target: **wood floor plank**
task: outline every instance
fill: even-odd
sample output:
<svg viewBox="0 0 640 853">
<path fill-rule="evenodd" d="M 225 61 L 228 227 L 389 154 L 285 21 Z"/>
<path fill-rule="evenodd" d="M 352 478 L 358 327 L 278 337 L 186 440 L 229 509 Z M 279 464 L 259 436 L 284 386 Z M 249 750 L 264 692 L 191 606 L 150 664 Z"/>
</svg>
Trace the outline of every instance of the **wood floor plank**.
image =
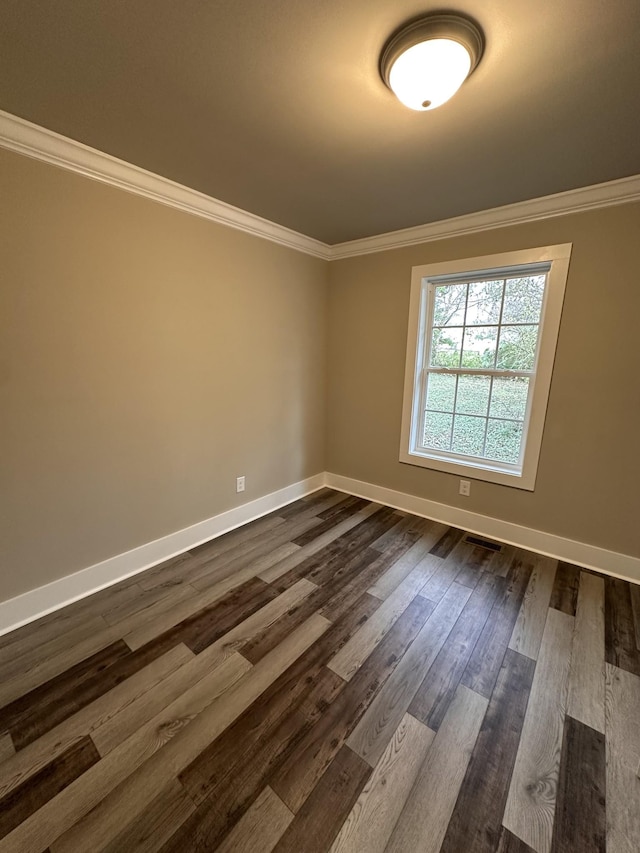
<svg viewBox="0 0 640 853">
<path fill-rule="evenodd" d="M 539 557 L 535 562 L 518 616 L 515 623 L 508 647 L 535 660 L 536 660 L 542 637 L 551 595 L 554 585 L 557 566 L 557 560 L 546 557 Z"/>
<path fill-rule="evenodd" d="M 124 742 L 128 743 L 131 753 L 136 749 L 142 756 L 147 749 L 152 752 L 178 733 L 181 726 L 186 725 L 247 672 L 252 666 L 236 652 L 230 656 L 204 661 L 201 657 L 190 661 L 154 688 L 126 707 L 92 732 L 92 737 L 102 757 L 106 756 Z"/>
<path fill-rule="evenodd" d="M 6 733 L 0 736 L 0 764 L 1 764 L 11 758 L 15 755 L 15 750 L 10 733 Z"/>
<path fill-rule="evenodd" d="M 111 667 L 128 659 L 130 651 L 124 641 L 118 641 L 92 655 L 41 685 L 25 693 L 0 710 L 0 731 L 10 731 L 16 748 L 21 748 L 32 740 L 70 715 L 85 685 L 95 685 L 97 677 L 101 682 L 102 673 Z"/>
<path fill-rule="evenodd" d="M 634 625 L 636 642 L 636 648 L 640 651 L 640 584 L 632 584 L 630 586 L 630 592 L 632 607 L 632 613 Z"/>
<path fill-rule="evenodd" d="M 274 790 L 293 812 L 297 812 L 313 789 L 317 781 L 345 742 L 363 714 L 405 653 L 424 624 L 431 607 L 418 596 L 407 608 L 377 648 L 288 757 L 270 782 Z"/>
<path fill-rule="evenodd" d="M 374 767 L 382 756 L 396 729 L 411 703 L 419 686 L 437 656 L 469 598 L 471 594 L 470 588 L 454 583 L 450 589 L 430 615 L 414 641 L 348 738 L 347 743 L 360 757 Z"/>
<path fill-rule="evenodd" d="M 636 643 L 636 633 L 633 614 L 630 583 L 617 578 L 607 577 L 605 581 L 605 656 L 607 663 L 617 666 L 640 677 L 640 652 Z"/>
<path fill-rule="evenodd" d="M 433 741 L 392 834 L 386 849 L 390 853 L 406 853 L 413 850 L 419 850 L 423 853 L 438 853 L 446 832 L 488 704 L 487 699 L 460 685 L 441 727 Z"/>
<path fill-rule="evenodd" d="M 502 832 L 496 853 L 535 853 L 531 847 L 503 827 Z"/>
<path fill-rule="evenodd" d="M 583 571 L 580 576 L 580 582 L 577 600 L 576 616 L 570 669 L 567 714 L 602 733 L 605 733 L 605 671 L 604 650 L 605 646 L 604 609 L 604 579 Z"/>
<path fill-rule="evenodd" d="M 313 582 L 320 585 L 333 580 L 337 571 L 347 562 L 356 557 L 375 539 L 383 532 L 391 528 L 396 521 L 393 511 L 389 508 L 378 508 L 376 512 L 314 554 L 308 557 L 274 582 L 274 586 L 281 591 L 294 583 L 301 577 L 306 577 Z M 377 551 L 372 553 L 377 557 Z"/>
<path fill-rule="evenodd" d="M 574 618 L 556 609 L 549 609 L 506 805 L 503 822 L 505 827 L 539 853 L 550 853 L 553 825 L 562 741 Z"/>
<path fill-rule="evenodd" d="M 432 665 L 422 681 L 409 706 L 409 713 L 435 731 L 437 731 L 454 696 L 463 673 L 477 641 L 483 629 L 497 595 L 505 587 L 505 579 L 491 574 L 486 574 L 480 580 L 465 605 L 463 610 Z"/>
<path fill-rule="evenodd" d="M 428 836 L 426 846 L 412 838 L 408 850 L 440 847 L 440 853 L 549 853 L 604 849 L 634 853 L 640 848 L 639 588 L 560 561 L 552 583 L 540 568 L 548 559 L 509 545 L 494 552 L 468 541 L 463 531 L 333 490 L 322 490 L 0 638 L 0 791 L 0 853 L 120 850 L 272 849 L 393 851 L 405 822 Z M 459 756 L 466 737 L 457 725 L 448 750 L 441 743 L 461 695 L 488 708 L 466 766 Z M 441 775 L 425 769 L 439 752 L 449 752 Z M 462 607 L 446 607 L 456 594 L 468 596 Z M 363 773 L 341 773 L 343 763 Z M 429 797 L 424 775 L 436 792 Z"/>
<path fill-rule="evenodd" d="M 105 634 L 109 627 L 102 616 L 94 616 L 73 629 L 50 640 L 22 653 L 16 653 L 7 661 L 0 666 L 0 681 L 7 682 L 16 677 L 22 677 L 32 670 L 40 666 L 43 660 L 61 657 L 66 661 L 69 646 L 76 646 L 90 638 Z M 95 642 L 93 638 L 92 648 Z"/>
<path fill-rule="evenodd" d="M 63 678 L 70 669 L 76 667 L 79 672 L 87 660 L 98 659 L 101 654 L 109 656 L 117 648 L 122 651 L 123 644 L 119 639 L 118 631 L 108 625 L 105 630 L 90 636 L 50 658 L 41 657 L 30 667 L 11 678 L 0 682 L 0 721 L 6 706 L 58 678 Z M 0 732 L 4 725 L 0 722 Z"/>
<path fill-rule="evenodd" d="M 262 657 L 270 651 L 292 630 L 315 612 L 320 612 L 329 600 L 374 560 L 376 553 L 373 549 L 365 548 L 348 559 L 335 571 L 330 582 L 315 589 L 297 605 L 293 606 L 267 629 L 261 631 L 241 646 L 241 653 L 253 663 L 257 663 Z M 285 590 L 291 587 L 285 586 Z"/>
<path fill-rule="evenodd" d="M 553 853 L 572 853 L 576 851 L 583 853 L 606 853 L 606 841 L 605 788 L 606 784 L 605 739 L 603 734 L 586 725 L 567 716 L 565 720 L 563 743 L 551 849 Z"/>
<path fill-rule="evenodd" d="M 51 762 L 32 777 L 0 799 L 0 839 L 4 837 L 92 766 L 96 764 L 100 758 L 90 738 L 85 737 Z"/>
<path fill-rule="evenodd" d="M 439 564 L 441 558 L 429 557 L 429 553 L 434 544 L 445 533 L 446 525 L 434 523 L 409 550 L 389 568 L 369 589 L 370 594 L 385 600 L 393 591 L 418 564 L 422 564 L 423 569 L 431 565 L 433 572 Z"/>
<path fill-rule="evenodd" d="M 506 578 L 507 583 L 503 591 L 497 598 L 480 637 L 470 658 L 460 683 L 490 699 L 507 648 L 533 566 L 531 557 L 525 559 L 515 556 Z"/>
<path fill-rule="evenodd" d="M 314 616 L 250 671 L 228 691 L 185 727 L 160 750 L 149 756 L 141 766 L 136 764 L 137 756 L 132 756 L 126 741 L 24 822 L 0 842 L 0 853 L 22 853 L 26 850 L 44 848 L 57 839 L 57 849 L 74 851 L 98 848 L 112 840 L 122 828 L 122 814 L 133 820 L 146 809 L 156 796 L 258 696 L 331 625 L 326 619 Z"/>
<path fill-rule="evenodd" d="M 640 728 L 638 724 L 638 710 L 640 706 L 640 677 L 607 663 L 606 668 L 606 747 L 607 751 L 606 780 L 607 853 L 636 853 L 640 848 L 640 779 L 637 772 L 640 762 Z"/>
<path fill-rule="evenodd" d="M 340 537 L 360 524 L 379 511 L 380 505 L 372 503 L 361 511 L 344 520 L 316 538 L 307 545 L 303 546 L 297 553 L 291 555 L 268 569 L 260 572 L 259 577 L 266 582 L 271 583 L 279 579 L 301 564 L 305 560 L 312 556 L 317 554 Z"/>
<path fill-rule="evenodd" d="M 275 848 L 276 853 L 299 853 L 303 850 L 307 853 L 323 853 L 329 848 L 371 774 L 371 768 L 344 745 L 329 766 L 310 795 L 292 821 Z"/>
<path fill-rule="evenodd" d="M 464 531 L 454 527 L 448 527 L 447 529 L 430 550 L 433 555 L 442 558 L 446 558 L 452 550 L 458 543 L 464 535 Z"/>
<path fill-rule="evenodd" d="M 343 824 L 331 848 L 330 853 L 383 853 L 433 739 L 435 733 L 407 713 L 402 720 L 373 773 Z"/>
<path fill-rule="evenodd" d="M 155 853 L 173 834 L 176 830 L 195 810 L 195 805 L 178 782 L 174 780 L 167 785 L 138 818 L 128 825 L 109 843 L 101 849 L 101 853 L 149 853 Z M 52 847 L 52 853 L 56 850 L 55 842 Z"/>
<path fill-rule="evenodd" d="M 223 841 L 216 849 L 217 853 L 271 853 L 285 831 L 295 816 L 267 785 L 254 803 Z"/>
<path fill-rule="evenodd" d="M 368 657 L 391 628 L 400 615 L 420 591 L 426 582 L 423 574 L 418 570 L 414 569 L 382 604 L 375 613 L 341 650 L 330 660 L 328 667 L 345 680 L 350 680 L 364 661 Z"/>
<path fill-rule="evenodd" d="M 266 565 L 260 565 L 263 558 L 270 556 L 275 549 L 282 545 L 293 545 L 292 540 L 303 534 L 308 534 L 312 540 L 319 534 L 315 531 L 322 525 L 319 518 L 302 513 L 291 523 L 279 526 L 265 535 L 244 543 L 233 550 L 209 560 L 200 562 L 189 574 L 189 581 L 195 589 L 204 591 L 237 574 L 252 569 L 253 577 L 273 564 L 267 559 Z"/>
<path fill-rule="evenodd" d="M 373 547 L 381 553 L 384 553 L 398 541 L 404 539 L 409 543 L 409 546 L 414 544 L 433 526 L 434 522 L 424 518 L 420 518 L 416 516 L 404 514 L 400 511 L 396 511 L 398 521 L 393 527 L 371 543 L 371 547 Z"/>
<path fill-rule="evenodd" d="M 308 544 L 320 535 L 330 530 L 342 521 L 347 519 L 356 514 L 367 507 L 370 502 L 366 500 L 358 498 L 350 498 L 335 506 L 329 510 L 321 514 L 322 521 L 308 530 L 292 538 L 292 542 L 301 547 Z"/>
<path fill-rule="evenodd" d="M 580 569 L 576 566 L 559 560 L 553 589 L 550 602 L 551 607 L 561 610 L 569 615 L 576 616 L 576 609 L 580 576 Z"/>
<path fill-rule="evenodd" d="M 273 720 L 266 737 L 261 738 L 248 749 L 242 744 L 240 757 L 234 753 L 228 765 L 211 766 L 213 757 L 210 753 L 205 763 L 197 761 L 182 774 L 178 777 L 198 806 L 192 816 L 176 834 L 166 849 L 178 852 L 183 850 L 200 849 L 214 849 L 239 820 L 244 816 L 269 780 L 291 750 L 309 728 L 309 724 L 301 714 L 295 710 Z"/>
<path fill-rule="evenodd" d="M 398 537 L 388 548 L 354 576 L 345 586 L 335 592 L 320 611 L 323 616 L 333 621 L 340 619 L 360 597 L 387 572 L 389 568 L 407 552 L 411 546 L 411 542 L 408 538 Z M 368 550 L 375 550 L 368 546 Z"/>
<path fill-rule="evenodd" d="M 100 726 L 105 725 L 120 712 L 133 705 L 153 688 L 194 657 L 191 651 L 183 646 L 178 646 L 103 694 L 74 714 L 24 747 L 0 768 L 0 797 L 4 796 L 86 736 L 92 735 Z M 153 716 L 152 710 L 148 716 Z"/>
<path fill-rule="evenodd" d="M 182 598 L 173 602 L 173 606 L 164 607 L 165 598 L 157 603 L 155 612 L 151 615 L 151 607 L 143 624 L 139 625 L 130 622 L 123 631 L 119 625 L 124 640 L 133 651 L 138 649 L 171 630 L 184 621 L 193 617 L 215 604 L 238 588 L 254 581 L 253 569 L 249 567 L 223 580 L 215 586 L 205 591 L 198 591 L 190 587 Z"/>
<path fill-rule="evenodd" d="M 495 853 L 503 829 L 502 820 L 512 771 L 514 765 L 535 667 L 534 661 L 508 649 L 506 654 L 478 736 L 460 792 L 439 853 L 456 853 L 468 849 L 478 853 Z"/>
</svg>

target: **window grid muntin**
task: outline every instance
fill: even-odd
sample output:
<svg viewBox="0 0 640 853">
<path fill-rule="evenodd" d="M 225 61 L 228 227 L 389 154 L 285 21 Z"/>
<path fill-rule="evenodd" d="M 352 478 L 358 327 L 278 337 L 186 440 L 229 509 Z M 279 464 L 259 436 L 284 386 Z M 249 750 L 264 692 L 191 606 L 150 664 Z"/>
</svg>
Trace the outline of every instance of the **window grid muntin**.
<svg viewBox="0 0 640 853">
<path fill-rule="evenodd" d="M 550 264 L 545 264 L 488 271 L 481 275 L 473 274 L 437 277 L 426 282 L 427 290 L 426 311 L 423 342 L 422 381 L 420 385 L 418 448 L 437 458 L 445 460 L 470 460 L 480 467 L 496 467 L 517 472 L 522 468 L 540 344 L 542 322 Z M 457 413 L 462 416 L 483 418 L 485 422 L 482 455 L 475 456 L 451 450 L 455 428 L 459 375 L 487 375 L 490 379 L 490 388 L 486 416 Z M 543 276 L 542 298 L 537 322 L 503 323 L 507 280 Z M 496 368 L 503 327 L 536 326 L 537 330 L 532 370 L 511 370 Z M 524 419 L 490 418 L 494 381 L 496 377 L 529 377 Z M 499 322 L 466 325 L 470 284 L 482 281 L 500 281 L 502 286 Z M 464 349 L 465 333 L 467 328 L 494 328 L 498 330 L 492 368 L 462 368 L 462 361 Z M 485 456 L 490 421 L 502 421 L 521 425 L 518 459 L 513 463 Z M 432 323 L 435 317 L 435 294 L 438 286 L 465 286 L 465 301 L 463 325 L 450 326 Z M 434 329 L 462 329 L 462 337 L 457 368 L 453 368 L 431 365 L 433 338 Z M 456 375 L 453 411 L 448 412 L 426 408 L 428 382 L 430 373 L 440 373 Z M 427 411 L 451 416 L 448 451 L 425 444 L 426 419 Z"/>
</svg>

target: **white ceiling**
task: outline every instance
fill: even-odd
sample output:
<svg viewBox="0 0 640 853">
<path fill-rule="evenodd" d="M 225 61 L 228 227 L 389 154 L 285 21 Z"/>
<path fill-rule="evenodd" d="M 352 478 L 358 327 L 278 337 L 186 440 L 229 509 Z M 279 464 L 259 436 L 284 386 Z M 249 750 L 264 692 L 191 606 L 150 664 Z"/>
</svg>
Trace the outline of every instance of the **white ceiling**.
<svg viewBox="0 0 640 853">
<path fill-rule="evenodd" d="M 409 18 L 441 7 L 404 0 L 215 0 L 81 0 L 4 0 L 0 7 L 0 108 L 322 241 L 334 243 L 429 222 L 640 173 L 640 2 L 634 0 L 461 0 L 454 8 L 475 18 L 485 32 L 486 48 L 482 62 L 454 99 L 437 110 L 417 114 L 401 106 L 382 83 L 378 71 L 379 54 L 390 33 Z"/>
</svg>

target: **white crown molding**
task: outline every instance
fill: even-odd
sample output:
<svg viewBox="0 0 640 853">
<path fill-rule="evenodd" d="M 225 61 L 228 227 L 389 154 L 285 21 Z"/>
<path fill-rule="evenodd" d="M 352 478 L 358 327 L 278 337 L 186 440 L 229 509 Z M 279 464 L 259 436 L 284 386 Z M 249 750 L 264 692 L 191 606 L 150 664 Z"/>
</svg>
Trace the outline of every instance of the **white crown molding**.
<svg viewBox="0 0 640 853">
<path fill-rule="evenodd" d="M 325 486 L 456 527 L 485 537 L 568 562 L 635 583 L 640 583 L 640 558 L 604 549 L 599 547 L 456 507 L 332 473 L 326 473 Z"/>
<path fill-rule="evenodd" d="M 183 211 L 305 253 L 327 260 L 329 256 L 329 247 L 324 243 L 148 171 L 6 112 L 0 110 L 0 147 L 53 165 Z"/>
<path fill-rule="evenodd" d="M 0 147 L 25 155 L 189 213 L 325 260 L 337 260 L 519 224 L 631 202 L 640 201 L 640 175 L 633 176 L 422 225 L 346 242 L 330 245 L 211 197 L 6 112 L 0 109 Z"/>
<path fill-rule="evenodd" d="M 202 543 L 218 537 L 238 527 L 257 519 L 317 490 L 324 485 L 325 473 L 320 473 L 313 476 L 153 541 L 61 578 L 0 603 L 0 636 L 52 612 L 159 564 Z"/>
<path fill-rule="evenodd" d="M 330 260 L 352 257 L 480 232 L 502 227 L 520 224 L 632 202 L 640 201 L 640 174 L 628 177 L 486 210 L 470 214 L 364 238 L 332 245 L 330 249 Z"/>
</svg>

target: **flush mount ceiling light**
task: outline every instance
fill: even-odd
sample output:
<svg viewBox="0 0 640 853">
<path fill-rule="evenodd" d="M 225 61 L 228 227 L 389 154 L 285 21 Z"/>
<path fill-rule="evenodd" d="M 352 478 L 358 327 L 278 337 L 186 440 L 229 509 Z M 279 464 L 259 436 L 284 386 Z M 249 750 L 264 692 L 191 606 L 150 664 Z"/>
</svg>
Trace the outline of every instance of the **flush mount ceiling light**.
<svg viewBox="0 0 640 853">
<path fill-rule="evenodd" d="M 482 32 L 472 20 L 455 14 L 433 14 L 414 21 L 394 34 L 384 48 L 380 62 L 380 71 L 384 81 L 402 103 L 412 109 L 422 111 L 433 109 L 449 100 L 477 65 L 482 54 L 484 43 Z"/>
</svg>

